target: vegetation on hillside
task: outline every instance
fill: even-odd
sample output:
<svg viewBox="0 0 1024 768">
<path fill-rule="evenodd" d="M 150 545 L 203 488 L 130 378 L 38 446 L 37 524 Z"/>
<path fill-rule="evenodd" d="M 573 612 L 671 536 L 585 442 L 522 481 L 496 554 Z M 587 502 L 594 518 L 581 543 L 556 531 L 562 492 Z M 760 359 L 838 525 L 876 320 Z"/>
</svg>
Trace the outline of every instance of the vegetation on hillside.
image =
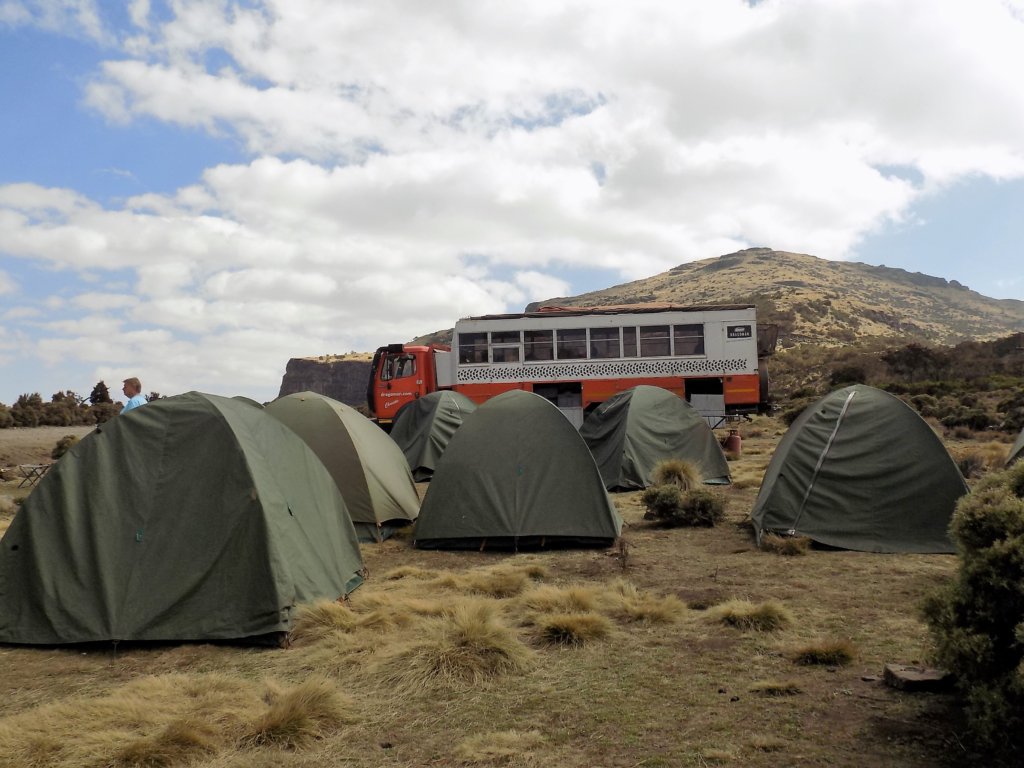
<svg viewBox="0 0 1024 768">
<path fill-rule="evenodd" d="M 808 404 L 832 389 L 854 383 L 864 383 L 884 389 L 902 397 L 922 415 L 951 430 L 961 427 L 971 431 L 996 430 L 1015 433 L 1024 428 L 1024 336 L 1017 334 L 1006 338 L 985 342 L 969 341 L 950 347 L 941 347 L 912 342 L 896 347 L 888 347 L 876 341 L 843 348 L 830 348 L 807 345 L 785 350 L 771 360 L 773 396 L 790 421 Z"/>
<path fill-rule="evenodd" d="M 593 306 L 607 304 L 630 304 L 653 301 L 687 305 L 748 303 L 757 306 L 759 321 L 774 323 L 780 326 L 780 344 L 784 349 L 805 344 L 835 346 L 879 339 L 891 345 L 905 339 L 950 346 L 966 339 L 988 340 L 1024 330 L 1024 301 L 988 299 L 955 281 L 897 269 L 826 260 L 812 256 L 762 248 L 751 248 L 732 254 L 683 264 L 658 275 L 573 297 L 558 297 L 531 305 Z"/>
</svg>

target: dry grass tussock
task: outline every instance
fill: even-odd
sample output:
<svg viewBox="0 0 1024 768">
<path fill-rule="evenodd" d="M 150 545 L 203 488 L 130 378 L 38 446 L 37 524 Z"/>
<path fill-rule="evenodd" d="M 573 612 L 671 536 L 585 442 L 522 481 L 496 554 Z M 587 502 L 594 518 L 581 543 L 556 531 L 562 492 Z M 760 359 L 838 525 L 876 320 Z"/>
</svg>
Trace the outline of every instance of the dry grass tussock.
<svg viewBox="0 0 1024 768">
<path fill-rule="evenodd" d="M 787 741 L 771 735 L 754 735 L 749 739 L 748 744 L 752 749 L 761 752 L 775 752 L 784 749 Z"/>
<path fill-rule="evenodd" d="M 572 612 L 593 611 L 598 609 L 599 597 L 596 589 L 589 587 L 578 585 L 564 587 L 549 585 L 542 585 L 533 588 L 522 594 L 518 599 L 518 603 L 525 609 L 544 613 L 559 612 Z"/>
<path fill-rule="evenodd" d="M 806 554 L 810 548 L 811 541 L 808 537 L 788 536 L 781 536 L 777 534 L 767 534 L 761 537 L 760 547 L 763 551 L 784 556 L 801 556 Z"/>
<path fill-rule="evenodd" d="M 517 565 L 492 567 L 459 574 L 448 572 L 439 574 L 426 584 L 435 587 L 484 595 L 496 598 L 505 598 L 520 594 L 536 580 L 541 580 L 547 576 L 547 570 L 543 565 L 531 563 Z"/>
<path fill-rule="evenodd" d="M 348 697 L 342 695 L 331 681 L 321 678 L 310 678 L 288 690 L 272 690 L 267 699 L 269 707 L 247 730 L 240 741 L 247 746 L 274 746 L 280 748 L 295 749 L 338 730 L 345 724 L 357 721 L 354 704 Z"/>
<path fill-rule="evenodd" d="M 413 566 L 403 566 L 389 570 L 383 574 L 382 579 L 386 581 L 392 581 L 404 579 L 414 579 L 427 580 L 435 578 L 437 574 L 435 571 Z"/>
<path fill-rule="evenodd" d="M 290 638 L 293 644 L 300 645 L 307 642 L 314 641 L 331 632 L 349 632 L 359 624 L 359 616 L 345 605 L 338 602 L 325 600 L 300 606 L 297 612 Z"/>
<path fill-rule="evenodd" d="M 983 443 L 966 446 L 957 446 L 950 449 L 951 454 L 965 478 L 969 479 L 979 477 L 991 471 L 1003 468 L 1008 457 L 1009 449 L 1005 444 L 999 441 L 991 441 Z"/>
<path fill-rule="evenodd" d="M 784 628 L 790 625 L 793 620 L 789 611 L 780 603 L 773 601 L 757 604 L 744 600 L 730 600 L 707 610 L 706 616 L 710 620 L 740 629 L 760 631 L 772 631 Z"/>
<path fill-rule="evenodd" d="M 846 639 L 825 639 L 804 645 L 794 650 L 791 657 L 796 664 L 807 665 L 843 666 L 848 664 L 856 657 L 856 649 L 853 643 Z"/>
<path fill-rule="evenodd" d="M 699 487 L 702 483 L 702 478 L 699 470 L 693 463 L 683 459 L 665 459 L 656 464 L 651 475 L 653 486 L 668 485 L 673 485 L 684 491 Z"/>
<path fill-rule="evenodd" d="M 607 638 L 613 632 L 613 624 L 606 616 L 596 613 L 560 613 L 544 615 L 536 621 L 537 634 L 540 640 L 551 644 L 575 647 L 581 647 L 593 641 Z"/>
<path fill-rule="evenodd" d="M 687 610 L 685 604 L 677 597 L 673 595 L 657 596 L 639 589 L 633 584 L 621 578 L 614 580 L 599 594 L 603 608 L 617 618 L 624 621 L 657 624 L 673 623 L 683 617 Z"/>
<path fill-rule="evenodd" d="M 495 764 L 508 765 L 533 763 L 532 751 L 546 743 L 544 736 L 537 730 L 523 731 L 508 730 L 480 734 L 464 739 L 455 747 L 455 756 L 462 762 L 468 764 Z"/>
<path fill-rule="evenodd" d="M 748 690 L 752 693 L 769 697 L 775 697 L 790 696 L 798 694 L 802 692 L 798 683 L 792 680 L 762 680 L 754 682 L 750 685 Z"/>
<path fill-rule="evenodd" d="M 302 741 L 299 734 L 322 733 L 350 720 L 347 705 L 331 684 L 325 681 L 309 681 L 290 689 L 280 689 L 274 684 L 260 684 L 221 674 L 169 674 L 135 680 L 105 696 L 66 699 L 5 719 L 0 725 L 0 765 L 21 768 L 71 768 L 86 765 L 109 766 L 164 766 L 185 764 L 201 757 L 234 750 L 245 744 L 282 744 L 269 736 L 283 733 L 273 729 L 274 723 L 313 721 L 317 729 L 299 728 L 288 743 L 298 747 Z M 256 735 L 266 733 L 268 738 L 257 740 Z"/>
<path fill-rule="evenodd" d="M 547 573 L 545 568 L 528 563 L 515 566 L 486 567 L 464 572 L 441 571 L 413 578 L 389 579 L 365 587 L 347 603 L 321 601 L 300 608 L 291 637 L 293 645 L 303 652 L 292 669 L 347 678 L 357 676 L 365 685 L 414 689 L 424 686 L 458 687 L 529 668 L 534 654 L 515 628 L 542 643 L 579 647 L 612 634 L 615 622 L 661 624 L 679 621 L 687 607 L 674 595 L 660 596 L 643 591 L 621 578 L 602 585 L 576 584 L 559 585 L 537 584 L 532 579 Z M 466 594 L 458 596 L 445 594 L 453 589 Z"/>
<path fill-rule="evenodd" d="M 519 638 L 514 630 L 501 621 L 497 606 L 483 600 L 464 600 L 442 617 L 424 620 L 418 627 L 415 638 L 395 641 L 381 648 L 380 652 L 370 663 L 370 671 L 386 683 L 402 690 L 417 690 L 426 686 L 453 688 L 481 683 L 504 674 L 525 672 L 532 664 L 534 654 Z"/>
</svg>

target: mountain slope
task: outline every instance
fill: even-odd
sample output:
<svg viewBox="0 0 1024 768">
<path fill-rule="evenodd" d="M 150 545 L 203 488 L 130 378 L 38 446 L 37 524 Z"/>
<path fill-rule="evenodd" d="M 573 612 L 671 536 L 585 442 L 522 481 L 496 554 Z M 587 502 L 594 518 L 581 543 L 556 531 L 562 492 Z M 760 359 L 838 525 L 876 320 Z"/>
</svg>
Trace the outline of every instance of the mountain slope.
<svg viewBox="0 0 1024 768">
<path fill-rule="evenodd" d="M 1024 301 L 990 299 L 954 281 L 893 268 L 826 260 L 807 255 L 762 248 L 753 248 L 724 256 L 683 264 L 665 272 L 648 278 L 573 297 L 559 297 L 532 304 L 528 309 L 546 305 L 588 306 L 656 301 L 679 304 L 750 303 L 757 305 L 759 321 L 779 323 L 781 345 L 850 343 L 872 339 L 914 339 L 948 346 L 967 339 L 993 339 L 1024 330 Z"/>
</svg>

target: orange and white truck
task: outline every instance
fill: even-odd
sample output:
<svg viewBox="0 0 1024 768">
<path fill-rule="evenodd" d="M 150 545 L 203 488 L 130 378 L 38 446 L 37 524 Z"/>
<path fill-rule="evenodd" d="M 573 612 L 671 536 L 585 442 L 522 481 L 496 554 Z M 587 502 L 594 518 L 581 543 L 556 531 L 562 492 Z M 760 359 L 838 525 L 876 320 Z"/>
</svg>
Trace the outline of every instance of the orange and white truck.
<svg viewBox="0 0 1024 768">
<path fill-rule="evenodd" d="M 550 399 L 577 427 L 589 411 L 618 392 L 641 384 L 659 386 L 683 396 L 715 426 L 731 416 L 765 409 L 768 397 L 766 357 L 774 350 L 777 331 L 773 325 L 758 329 L 754 305 L 683 306 L 668 304 L 636 304 L 598 307 L 544 307 L 532 312 L 463 318 L 455 324 L 451 346 L 393 344 L 379 348 L 374 354 L 368 390 L 368 405 L 374 419 L 387 430 L 401 406 L 434 390 L 455 389 L 478 403 L 514 388 L 531 391 Z"/>
</svg>

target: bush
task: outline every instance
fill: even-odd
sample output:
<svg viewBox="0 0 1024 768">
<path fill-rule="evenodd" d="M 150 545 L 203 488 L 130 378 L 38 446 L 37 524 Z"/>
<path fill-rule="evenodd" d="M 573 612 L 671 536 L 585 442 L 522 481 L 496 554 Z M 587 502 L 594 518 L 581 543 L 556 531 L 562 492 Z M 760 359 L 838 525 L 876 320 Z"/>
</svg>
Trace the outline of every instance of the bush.
<svg viewBox="0 0 1024 768">
<path fill-rule="evenodd" d="M 22 427 L 36 427 L 40 425 L 43 414 L 43 405 L 41 397 L 37 392 L 32 394 L 21 394 L 11 409 L 11 414 L 15 426 Z"/>
<path fill-rule="evenodd" d="M 719 495 L 702 488 L 684 491 L 673 485 L 662 485 L 648 488 L 640 498 L 647 509 L 643 519 L 652 520 L 665 527 L 699 526 L 712 527 L 723 518 L 725 504 Z"/>
<path fill-rule="evenodd" d="M 978 408 L 969 409 L 961 406 L 951 413 L 941 418 L 941 423 L 945 426 L 950 428 L 963 426 L 976 431 L 985 430 L 994 423 L 994 420 L 985 410 Z"/>
<path fill-rule="evenodd" d="M 801 399 L 795 401 L 785 410 L 781 413 L 781 418 L 787 426 L 791 426 L 795 421 L 815 400 L 809 399 Z"/>
<path fill-rule="evenodd" d="M 963 701 L 971 736 L 983 748 L 1012 755 L 1024 747 L 1024 675 L 1020 674 L 1024 657 L 1024 498 L 1024 468 L 993 473 L 980 482 L 976 491 L 960 499 L 949 530 L 959 550 L 960 568 L 953 582 L 925 603 L 925 616 L 936 644 L 935 659 L 954 674 L 958 691 Z"/>
<path fill-rule="evenodd" d="M 832 371 L 829 378 L 829 383 L 832 388 L 854 384 L 862 383 L 867 380 L 867 375 L 863 367 L 856 365 L 846 365 L 837 368 Z"/>
<path fill-rule="evenodd" d="M 928 394 L 919 394 L 911 396 L 910 401 L 911 405 L 919 412 L 922 417 L 935 416 L 939 416 L 939 402 L 937 398 Z"/>
<path fill-rule="evenodd" d="M 50 455 L 52 459 L 57 460 L 59 459 L 79 442 L 79 438 L 74 435 L 65 435 L 64 437 L 60 438 L 52 450 Z"/>
</svg>

